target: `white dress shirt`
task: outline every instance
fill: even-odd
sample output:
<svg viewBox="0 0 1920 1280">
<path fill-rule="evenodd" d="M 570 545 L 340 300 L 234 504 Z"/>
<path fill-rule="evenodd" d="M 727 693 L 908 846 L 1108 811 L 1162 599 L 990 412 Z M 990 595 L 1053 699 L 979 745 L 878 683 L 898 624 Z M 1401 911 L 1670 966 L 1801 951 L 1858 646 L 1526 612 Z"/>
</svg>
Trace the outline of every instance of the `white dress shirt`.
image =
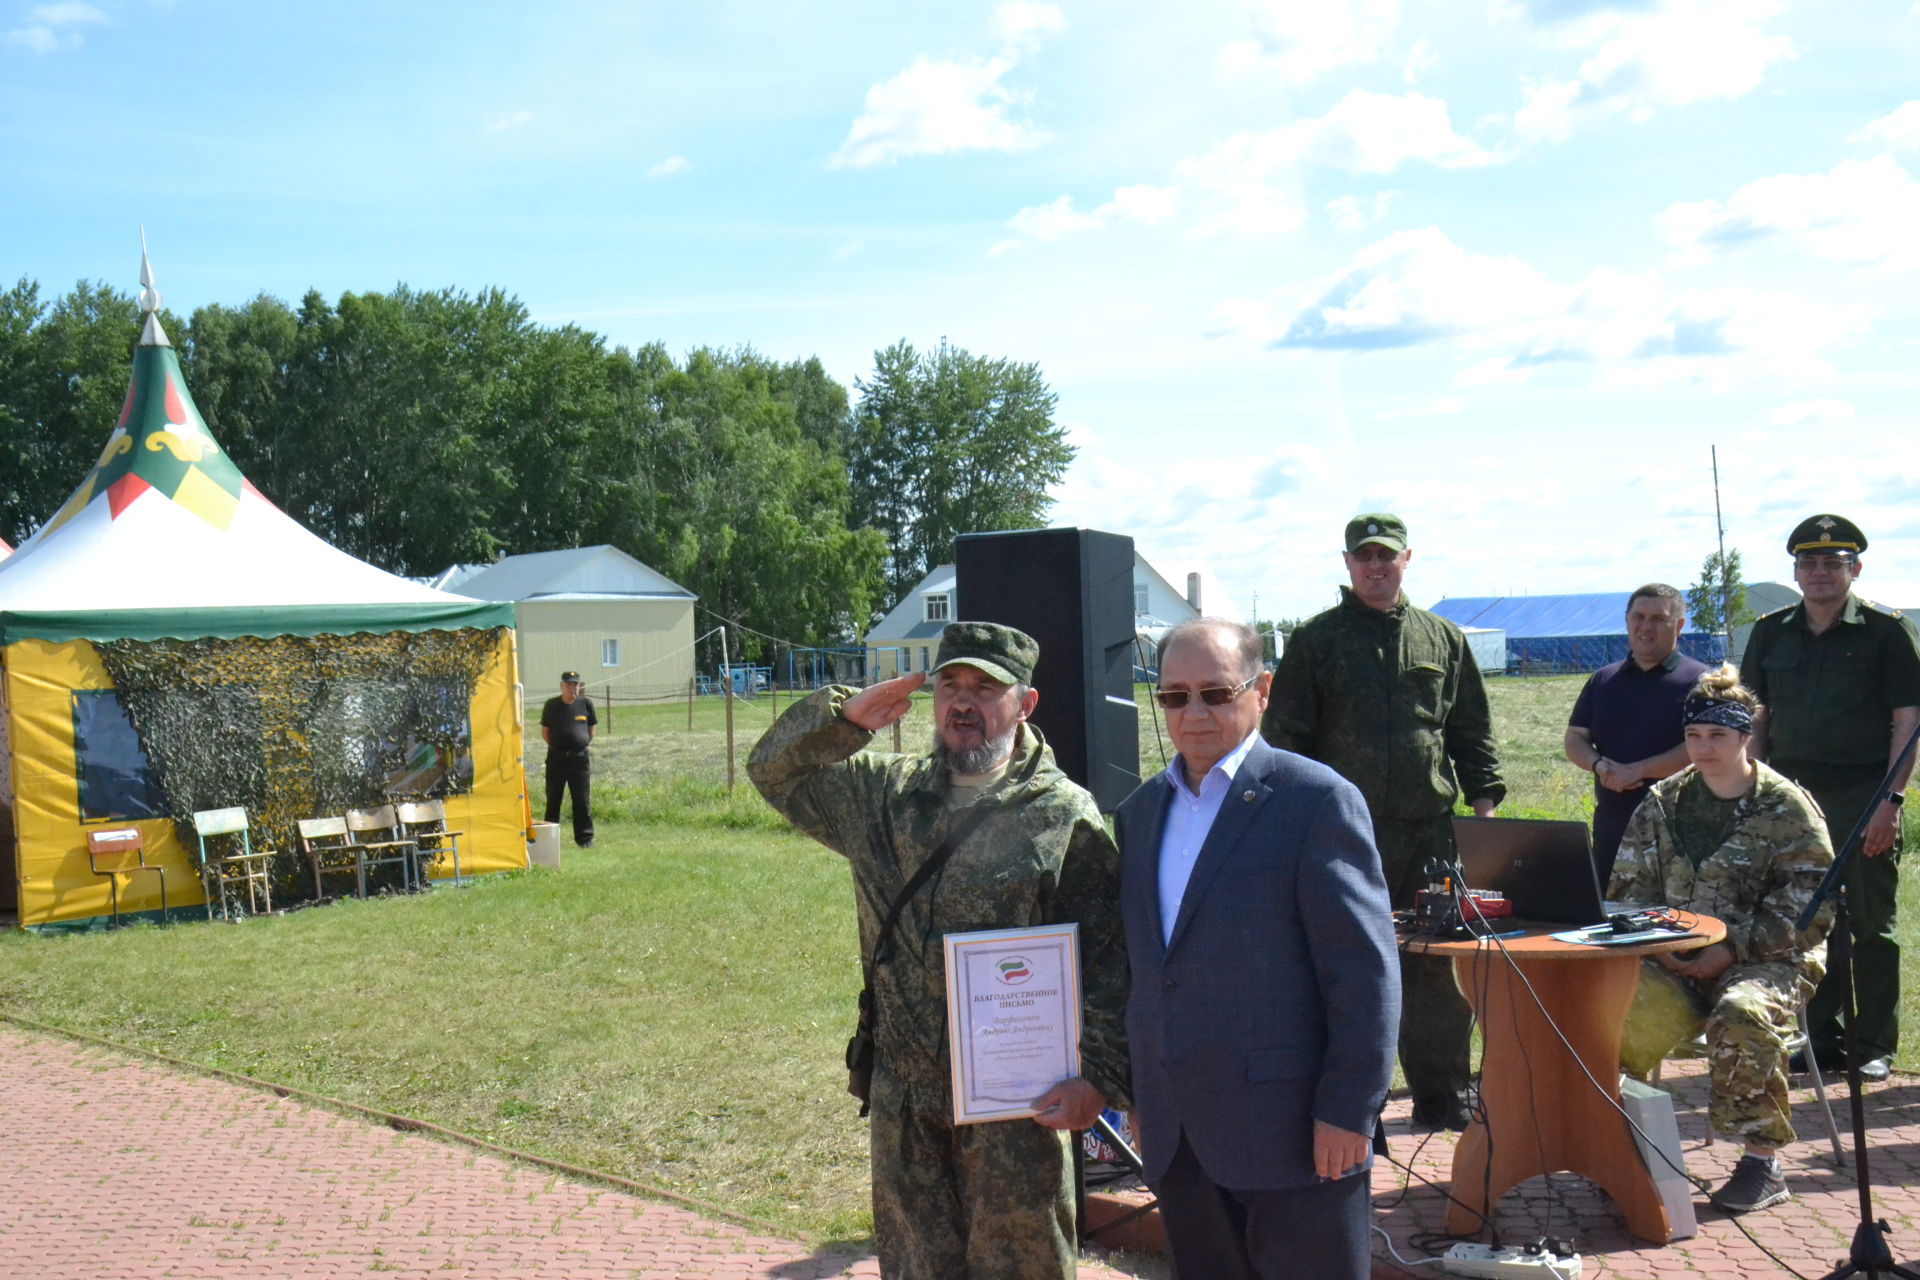
<svg viewBox="0 0 1920 1280">
<path fill-rule="evenodd" d="M 1163 942 L 1169 942 L 1196 859 L 1228 792 L 1233 778 L 1258 736 L 1257 731 L 1250 733 L 1237 747 L 1216 762 L 1201 781 L 1197 792 L 1187 786 L 1183 761 L 1176 756 L 1165 771 L 1173 789 L 1160 842 L 1158 866 L 1158 883 Z"/>
</svg>

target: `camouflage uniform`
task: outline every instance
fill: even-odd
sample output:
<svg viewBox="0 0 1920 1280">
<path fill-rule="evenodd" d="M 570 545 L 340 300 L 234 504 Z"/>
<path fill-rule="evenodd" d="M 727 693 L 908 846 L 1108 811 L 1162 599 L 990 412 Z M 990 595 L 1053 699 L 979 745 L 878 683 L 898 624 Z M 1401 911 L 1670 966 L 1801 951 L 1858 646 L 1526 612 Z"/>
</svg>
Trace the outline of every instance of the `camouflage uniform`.
<svg viewBox="0 0 1920 1280">
<path fill-rule="evenodd" d="M 1833 859 L 1820 811 L 1804 791 L 1763 763 L 1752 789 L 1738 800 L 1720 844 L 1697 868 L 1681 847 L 1674 820 L 1685 789 L 1707 785 L 1693 768 L 1654 784 L 1628 824 L 1607 896 L 1626 902 L 1667 905 L 1720 918 L 1735 961 L 1719 978 L 1704 982 L 1680 977 L 1651 960 L 1645 962 L 1623 1040 L 1623 1067 L 1644 1079 L 1674 1046 L 1704 1030 L 1710 1055 L 1710 1123 L 1722 1134 L 1761 1146 L 1780 1147 L 1794 1140 L 1788 1106 L 1784 1044 L 1795 1028 L 1796 1014 L 1824 973 L 1825 941 L 1832 913 L 1824 908 L 1805 933 L 1794 928 Z"/>
<path fill-rule="evenodd" d="M 942 934 L 1075 921 L 1079 924 L 1083 998 L 1082 1073 L 1113 1107 L 1129 1104 L 1124 1027 L 1127 967 L 1119 915 L 1117 854 L 1092 797 L 1062 774 L 1036 728 L 1024 724 L 1005 777 L 975 801 L 995 810 L 905 907 L 896 926 L 893 957 L 871 975 L 877 1011 L 871 1154 L 876 1246 L 884 1277 L 906 1280 L 1050 1280 L 1075 1274 L 1071 1180 L 1061 1135 L 1027 1120 L 952 1126 Z M 955 820 L 946 771 L 929 756 L 862 753 L 873 735 L 838 716 L 839 707 L 855 690 L 832 685 L 795 704 L 760 740 L 749 759 L 748 774 L 769 802 L 800 829 L 847 858 L 852 871 L 863 955 L 871 955 L 886 910 L 914 871 L 937 849 Z"/>
<path fill-rule="evenodd" d="M 1269 744 L 1324 762 L 1358 787 L 1367 801 L 1392 903 L 1397 910 L 1411 907 L 1429 859 L 1454 859 L 1450 814 L 1462 790 L 1469 801 L 1504 798 L 1482 677 L 1458 626 L 1401 599 L 1390 612 L 1369 608 L 1344 586 L 1340 605 L 1307 621 L 1291 635 L 1277 669 L 1261 730 Z M 1401 954 L 1403 1001 L 1398 1045 L 1401 1065 L 1415 1100 L 1445 1097 L 1468 1082 L 1471 1014 L 1446 959 Z"/>
</svg>

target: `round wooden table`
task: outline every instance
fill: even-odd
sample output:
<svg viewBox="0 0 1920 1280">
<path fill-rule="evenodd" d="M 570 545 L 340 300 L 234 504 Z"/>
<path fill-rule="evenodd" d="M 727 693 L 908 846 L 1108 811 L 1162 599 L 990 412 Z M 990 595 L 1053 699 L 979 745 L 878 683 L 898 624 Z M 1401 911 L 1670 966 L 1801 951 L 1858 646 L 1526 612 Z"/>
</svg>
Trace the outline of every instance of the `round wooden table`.
<svg viewBox="0 0 1920 1280">
<path fill-rule="evenodd" d="M 1580 1174 L 1612 1197 L 1633 1236 L 1662 1245 L 1673 1237 L 1666 1211 L 1619 1106 L 1620 1040 L 1644 956 L 1695 949 L 1723 940 L 1726 928 L 1714 917 L 1696 916 L 1691 933 L 1623 946 L 1604 947 L 1559 941 L 1550 936 L 1565 926 L 1541 927 L 1498 941 L 1402 939 L 1407 950 L 1452 958 L 1457 980 L 1481 1027 L 1484 1049 L 1480 1090 L 1484 1120 L 1476 1116 L 1456 1146 L 1446 1230 L 1461 1236 L 1479 1231 L 1503 1194 L 1530 1177 L 1564 1171 Z"/>
</svg>

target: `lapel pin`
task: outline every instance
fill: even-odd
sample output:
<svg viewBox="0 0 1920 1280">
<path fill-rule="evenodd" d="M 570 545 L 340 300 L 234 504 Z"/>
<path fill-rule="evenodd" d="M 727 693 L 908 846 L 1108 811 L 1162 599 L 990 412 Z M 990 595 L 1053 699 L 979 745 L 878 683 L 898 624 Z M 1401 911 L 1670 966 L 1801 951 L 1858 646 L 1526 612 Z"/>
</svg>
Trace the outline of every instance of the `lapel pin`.
<svg viewBox="0 0 1920 1280">
<path fill-rule="evenodd" d="M 1243 792 L 1242 798 L 1243 802 L 1252 803 L 1256 798 L 1255 790 L 1249 789 Z"/>
</svg>

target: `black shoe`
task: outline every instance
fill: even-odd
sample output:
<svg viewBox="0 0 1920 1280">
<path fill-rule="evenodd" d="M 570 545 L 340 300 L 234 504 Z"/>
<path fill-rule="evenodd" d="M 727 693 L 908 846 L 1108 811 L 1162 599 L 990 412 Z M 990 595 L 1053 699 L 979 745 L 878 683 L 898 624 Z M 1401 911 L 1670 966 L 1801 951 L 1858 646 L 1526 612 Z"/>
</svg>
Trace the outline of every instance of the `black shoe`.
<svg viewBox="0 0 1920 1280">
<path fill-rule="evenodd" d="M 1728 1180 L 1708 1198 L 1711 1203 L 1724 1212 L 1736 1215 L 1760 1210 L 1790 1198 L 1790 1193 L 1775 1161 L 1748 1153 L 1742 1156 Z"/>
<path fill-rule="evenodd" d="M 1831 1078 L 1842 1073 L 1844 1069 L 1844 1054 L 1837 1050 L 1815 1049 L 1814 1060 L 1819 1068 L 1823 1078 Z M 1788 1069 L 1791 1074 L 1800 1075 L 1808 1073 L 1808 1065 L 1805 1051 L 1797 1051 L 1790 1057 Z"/>
<path fill-rule="evenodd" d="M 589 839 L 581 840 L 576 842 L 577 847 L 583 849 L 592 847 L 594 842 L 590 837 Z"/>
<path fill-rule="evenodd" d="M 1890 1056 L 1881 1056 L 1863 1063 L 1860 1068 L 1860 1079 L 1866 1083 L 1879 1083 L 1888 1080 L 1892 1064 Z"/>
<path fill-rule="evenodd" d="M 1458 1132 L 1467 1128 L 1471 1118 L 1467 1106 L 1457 1093 L 1415 1099 L 1411 1119 L 1412 1127 L 1417 1130 L 1435 1131 L 1446 1130 Z"/>
</svg>

